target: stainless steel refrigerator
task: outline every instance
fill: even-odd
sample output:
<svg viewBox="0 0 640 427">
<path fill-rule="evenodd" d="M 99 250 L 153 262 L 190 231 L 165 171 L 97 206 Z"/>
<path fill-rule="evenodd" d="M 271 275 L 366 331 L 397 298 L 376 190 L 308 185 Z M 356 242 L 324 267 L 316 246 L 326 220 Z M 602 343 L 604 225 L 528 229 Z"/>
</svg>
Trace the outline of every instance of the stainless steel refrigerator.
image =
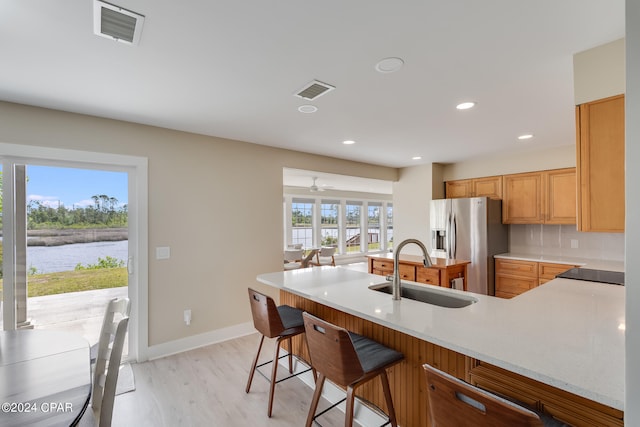
<svg viewBox="0 0 640 427">
<path fill-rule="evenodd" d="M 508 251 L 508 226 L 502 223 L 501 201 L 489 199 L 485 197 L 431 200 L 430 213 L 431 242 L 432 256 L 443 258 L 452 258 L 471 261 L 467 271 L 467 291 L 490 295 L 495 295 L 494 255 Z"/>
</svg>

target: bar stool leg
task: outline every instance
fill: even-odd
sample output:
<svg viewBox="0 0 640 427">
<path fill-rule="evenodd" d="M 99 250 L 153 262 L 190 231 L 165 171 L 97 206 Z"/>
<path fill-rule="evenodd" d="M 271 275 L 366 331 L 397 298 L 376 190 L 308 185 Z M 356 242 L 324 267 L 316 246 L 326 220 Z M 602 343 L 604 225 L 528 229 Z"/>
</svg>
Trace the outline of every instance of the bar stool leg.
<svg viewBox="0 0 640 427">
<path fill-rule="evenodd" d="M 275 348 L 275 352 L 272 365 L 272 372 L 270 384 L 269 400 L 268 409 L 268 417 L 272 417 L 272 410 L 277 373 L 279 353 L 281 341 L 282 341 L 283 337 L 279 337 L 276 341 Z"/>
<path fill-rule="evenodd" d="M 387 375 L 385 370 L 383 370 L 380 375 L 381 380 L 384 394 L 387 407 L 388 417 L 392 427 L 397 427 L 397 423 L 396 416 L 393 404 L 392 397 L 389 384 Z"/>
<path fill-rule="evenodd" d="M 292 340 L 290 336 L 287 341 L 288 341 L 288 348 L 289 356 L 288 354 L 289 372 L 291 374 L 293 374 L 292 359 Z"/>
<path fill-rule="evenodd" d="M 353 386 L 348 386 L 347 389 L 346 403 L 345 414 L 345 427 L 352 427 L 353 423 L 354 413 L 354 407 L 355 391 Z"/>
<path fill-rule="evenodd" d="M 262 334 L 261 338 L 255 358 L 253 362 L 246 388 L 246 393 L 249 393 L 252 382 L 253 377 L 255 372 L 259 357 L 264 340 L 265 336 L 263 335 Z"/>
<path fill-rule="evenodd" d="M 318 376 L 315 385 L 315 389 L 310 408 L 305 426 L 306 427 L 311 427 L 312 425 L 319 401 L 322 393 L 322 389 L 326 378 L 324 374 L 318 372 Z"/>
</svg>

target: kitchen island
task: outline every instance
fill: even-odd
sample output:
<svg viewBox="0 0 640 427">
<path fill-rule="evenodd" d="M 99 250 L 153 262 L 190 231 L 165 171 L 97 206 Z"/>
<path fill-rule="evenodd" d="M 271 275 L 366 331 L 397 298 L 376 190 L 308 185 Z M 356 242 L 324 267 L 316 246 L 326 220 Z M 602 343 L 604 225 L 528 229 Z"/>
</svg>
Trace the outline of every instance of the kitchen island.
<svg viewBox="0 0 640 427">
<path fill-rule="evenodd" d="M 426 397 L 423 393 L 421 364 L 430 363 L 464 380 L 491 388 L 492 384 L 508 396 L 512 391 L 524 400 L 576 425 L 622 425 L 624 394 L 624 287 L 565 279 L 556 279 L 510 300 L 449 289 L 437 289 L 442 292 L 472 295 L 478 302 L 462 308 L 445 308 L 406 299 L 394 302 L 389 295 L 370 290 L 369 286 L 384 281 L 383 277 L 336 267 L 319 268 L 261 274 L 257 281 L 280 289 L 281 302 L 296 306 L 356 332 L 368 336 L 403 352 L 407 360 L 390 371 L 390 379 L 401 425 L 427 426 Z M 374 384 L 362 391 L 366 398 L 378 403 L 380 392 Z M 305 358 L 304 346 L 297 344 L 295 352 Z M 521 396 L 523 388 L 529 391 Z"/>
</svg>

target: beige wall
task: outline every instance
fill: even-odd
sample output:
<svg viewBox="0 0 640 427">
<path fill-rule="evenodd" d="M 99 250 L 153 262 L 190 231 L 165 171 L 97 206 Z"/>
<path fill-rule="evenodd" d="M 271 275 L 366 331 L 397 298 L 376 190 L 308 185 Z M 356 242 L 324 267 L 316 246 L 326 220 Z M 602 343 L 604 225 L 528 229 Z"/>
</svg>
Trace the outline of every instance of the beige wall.
<svg viewBox="0 0 640 427">
<path fill-rule="evenodd" d="M 575 142 L 573 140 L 572 144 L 558 147 L 543 149 L 537 149 L 533 146 L 531 149 L 491 155 L 453 164 L 444 165 L 442 176 L 443 181 L 525 172 L 572 167 L 576 167 L 576 155 Z"/>
<path fill-rule="evenodd" d="M 625 93 L 625 39 L 621 39 L 575 54 L 573 59 L 574 69 L 574 97 L 576 105 L 620 94 Z"/>
<path fill-rule="evenodd" d="M 256 282 L 255 277 L 260 273 L 279 270 L 282 265 L 282 167 L 289 167 L 388 180 L 397 180 L 397 169 L 376 166 L 175 131 L 136 124 L 0 102 L 0 142 L 135 156 L 148 157 L 149 205 L 148 233 L 149 237 L 149 289 L 148 293 L 149 325 L 149 346 L 156 345 L 250 321 L 246 287 L 253 286 L 274 293 Z M 154 256 L 157 246 L 170 246 L 171 259 L 158 261 Z M 184 308 L 192 309 L 192 323 L 188 328 L 181 319 Z"/>
<path fill-rule="evenodd" d="M 430 242 L 429 237 L 429 208 L 432 197 L 432 184 L 433 168 L 431 164 L 404 168 L 400 170 L 398 181 L 393 184 L 394 228 L 394 241 L 395 245 L 408 238 L 415 238 L 423 242 L 428 247 Z M 408 245 L 401 253 L 421 254 L 420 249 L 414 245 Z"/>
</svg>

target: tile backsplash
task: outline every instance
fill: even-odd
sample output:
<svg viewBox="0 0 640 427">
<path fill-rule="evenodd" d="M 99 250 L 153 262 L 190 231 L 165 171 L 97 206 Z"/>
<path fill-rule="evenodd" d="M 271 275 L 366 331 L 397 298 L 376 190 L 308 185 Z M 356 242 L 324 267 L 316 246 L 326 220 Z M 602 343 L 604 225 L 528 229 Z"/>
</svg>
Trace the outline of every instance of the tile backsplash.
<svg viewBox="0 0 640 427">
<path fill-rule="evenodd" d="M 561 256 L 618 261 L 624 261 L 624 233 L 589 233 L 577 231 L 575 225 L 512 225 L 510 227 L 510 252 L 515 253 L 535 254 Z"/>
</svg>

